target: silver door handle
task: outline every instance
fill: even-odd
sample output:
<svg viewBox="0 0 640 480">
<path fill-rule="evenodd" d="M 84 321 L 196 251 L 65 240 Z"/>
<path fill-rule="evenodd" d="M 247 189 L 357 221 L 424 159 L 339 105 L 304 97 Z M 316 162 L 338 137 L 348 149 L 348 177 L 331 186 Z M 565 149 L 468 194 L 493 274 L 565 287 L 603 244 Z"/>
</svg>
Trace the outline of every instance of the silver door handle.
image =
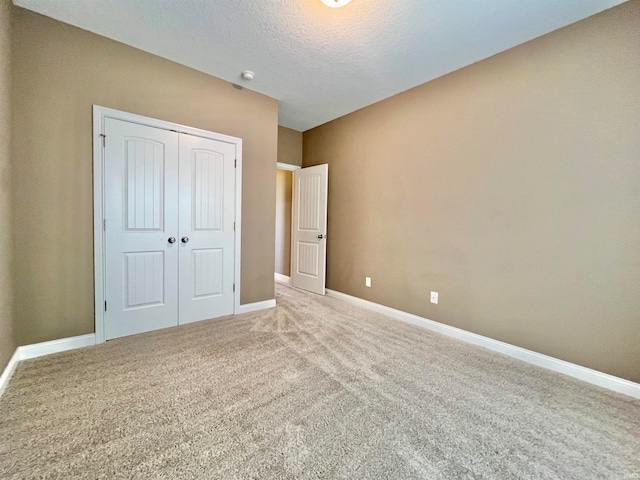
<svg viewBox="0 0 640 480">
<path fill-rule="evenodd" d="M 169 243 L 172 244 L 176 242 L 176 238 L 174 237 L 169 237 L 168 240 Z"/>
<path fill-rule="evenodd" d="M 320 239 L 327 238 L 326 233 L 325 235 L 321 234 L 319 234 L 317 238 Z"/>
<path fill-rule="evenodd" d="M 187 243 L 189 242 L 189 238 L 185 236 L 181 238 L 181 242 L 186 244 Z"/>
</svg>

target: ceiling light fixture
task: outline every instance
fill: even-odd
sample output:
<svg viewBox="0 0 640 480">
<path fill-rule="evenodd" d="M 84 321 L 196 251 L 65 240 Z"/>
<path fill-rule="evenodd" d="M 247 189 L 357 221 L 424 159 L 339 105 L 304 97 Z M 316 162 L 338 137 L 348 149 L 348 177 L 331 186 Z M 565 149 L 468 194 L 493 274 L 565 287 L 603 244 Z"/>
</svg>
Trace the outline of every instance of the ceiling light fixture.
<svg viewBox="0 0 640 480">
<path fill-rule="evenodd" d="M 254 72 L 249 70 L 246 70 L 241 73 L 241 78 L 244 80 L 249 81 L 253 80 L 255 76 Z"/>
<path fill-rule="evenodd" d="M 323 3 L 328 6 L 332 8 L 337 8 L 342 7 L 349 3 L 352 0 L 322 0 Z"/>
</svg>

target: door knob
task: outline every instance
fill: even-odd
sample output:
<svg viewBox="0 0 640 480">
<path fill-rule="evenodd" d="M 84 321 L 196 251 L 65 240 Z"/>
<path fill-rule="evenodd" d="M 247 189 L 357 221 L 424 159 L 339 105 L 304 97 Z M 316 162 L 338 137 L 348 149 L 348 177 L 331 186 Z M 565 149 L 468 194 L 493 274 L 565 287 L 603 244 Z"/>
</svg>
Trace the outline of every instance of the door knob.
<svg viewBox="0 0 640 480">
<path fill-rule="evenodd" d="M 320 234 L 319 234 L 317 238 L 320 239 L 326 238 L 326 235 Z"/>
<path fill-rule="evenodd" d="M 189 238 L 185 236 L 181 238 L 181 242 L 186 244 L 187 243 L 189 242 Z"/>
<path fill-rule="evenodd" d="M 168 240 L 169 243 L 172 244 L 176 242 L 176 238 L 174 237 L 169 237 Z"/>
</svg>

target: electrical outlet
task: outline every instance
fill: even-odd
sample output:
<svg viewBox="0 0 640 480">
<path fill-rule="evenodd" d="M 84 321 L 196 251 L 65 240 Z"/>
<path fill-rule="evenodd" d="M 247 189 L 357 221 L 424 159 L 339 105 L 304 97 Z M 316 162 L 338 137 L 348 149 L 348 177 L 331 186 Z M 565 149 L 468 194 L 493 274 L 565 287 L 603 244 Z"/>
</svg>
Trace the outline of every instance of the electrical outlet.
<svg viewBox="0 0 640 480">
<path fill-rule="evenodd" d="M 371 277 L 365 277 L 365 286 L 367 287 L 371 287 Z"/>
<path fill-rule="evenodd" d="M 438 292 L 431 291 L 430 299 L 431 303 L 438 304 Z"/>
</svg>

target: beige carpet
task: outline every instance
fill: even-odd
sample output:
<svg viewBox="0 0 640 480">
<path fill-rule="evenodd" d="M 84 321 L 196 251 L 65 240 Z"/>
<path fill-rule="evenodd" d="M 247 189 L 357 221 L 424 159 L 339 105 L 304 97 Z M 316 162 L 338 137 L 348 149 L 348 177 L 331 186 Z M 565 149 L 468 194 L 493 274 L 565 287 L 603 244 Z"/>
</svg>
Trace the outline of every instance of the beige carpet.
<svg viewBox="0 0 640 480">
<path fill-rule="evenodd" d="M 334 299 L 320 297 L 277 284 L 277 308 L 112 341 L 98 346 L 20 363 L 0 403 L 0 479 L 54 478 L 273 479 L 478 479 L 640 479 L 640 402 L 357 308 Z"/>
</svg>

